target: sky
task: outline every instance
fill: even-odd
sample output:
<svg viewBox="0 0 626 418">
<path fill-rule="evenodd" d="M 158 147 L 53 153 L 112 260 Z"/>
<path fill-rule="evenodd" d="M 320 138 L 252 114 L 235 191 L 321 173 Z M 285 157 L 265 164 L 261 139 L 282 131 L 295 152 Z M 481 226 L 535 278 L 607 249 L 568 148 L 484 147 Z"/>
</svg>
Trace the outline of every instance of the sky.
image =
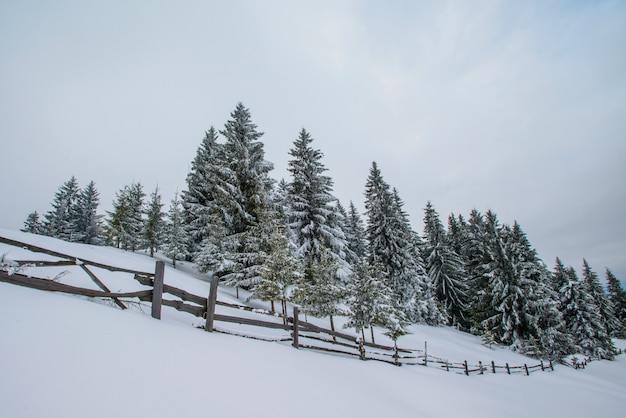
<svg viewBox="0 0 626 418">
<path fill-rule="evenodd" d="M 473 209 L 495 211 L 503 224 L 518 221 L 543 260 L 551 269 L 557 256 L 580 272 L 584 257 L 602 278 L 607 266 L 626 284 L 626 134 L 626 2 L 618 1 L 300 1 L 131 1 L 0 1 L 0 189 L 4 198 L 0 210 L 0 228 L 19 229 L 30 212 L 46 213 L 57 189 L 73 175 L 82 187 L 93 180 L 101 194 L 101 212 L 110 209 L 116 192 L 132 182 L 140 181 L 148 195 L 157 185 L 166 204 L 185 187 L 185 178 L 205 132 L 211 125 L 221 130 L 239 101 L 248 108 L 263 137 L 267 159 L 276 165 L 272 177 L 288 179 L 288 152 L 303 127 L 310 132 L 335 185 L 334 194 L 346 206 L 350 201 L 363 210 L 364 187 L 372 162 L 376 161 L 385 180 L 400 193 L 415 230 L 422 232 L 423 209 L 430 200 L 445 224 L 450 213 L 466 215 Z"/>
</svg>

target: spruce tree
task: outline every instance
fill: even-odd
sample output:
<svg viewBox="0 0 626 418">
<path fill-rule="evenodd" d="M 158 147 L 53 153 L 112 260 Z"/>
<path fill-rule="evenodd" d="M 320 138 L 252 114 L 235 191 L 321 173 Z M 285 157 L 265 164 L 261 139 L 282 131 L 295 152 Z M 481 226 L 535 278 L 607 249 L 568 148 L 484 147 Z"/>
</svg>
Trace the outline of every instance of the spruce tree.
<svg viewBox="0 0 626 418">
<path fill-rule="evenodd" d="M 158 250 L 162 242 L 164 225 L 161 198 L 157 185 L 155 189 L 150 195 L 150 199 L 145 208 L 145 218 L 143 222 L 143 246 L 148 249 L 151 257 L 154 257 L 154 252 Z"/>
<path fill-rule="evenodd" d="M 465 244 L 467 240 L 467 224 L 461 214 L 457 218 L 454 214 L 450 214 L 448 218 L 447 241 L 450 247 L 460 256 L 465 268 L 466 261 L 463 256 L 465 251 Z"/>
<path fill-rule="evenodd" d="M 598 308 L 589 292 L 585 281 L 578 277 L 574 269 L 570 267 L 566 269 L 567 280 L 559 289 L 560 307 L 565 323 L 566 330 L 572 336 L 575 352 L 590 356 L 601 358 L 613 358 L 615 349 L 607 332 Z"/>
<path fill-rule="evenodd" d="M 375 324 L 386 324 L 386 319 L 398 314 L 398 305 L 394 292 L 387 284 L 385 273 L 381 267 L 367 263 L 366 258 L 361 258 L 354 266 L 350 282 L 347 289 L 347 301 L 349 321 L 345 324 L 343 328 L 353 328 L 360 334 L 365 341 L 364 329 L 369 328 L 371 332 L 371 341 L 375 343 L 373 328 Z"/>
<path fill-rule="evenodd" d="M 184 209 L 186 226 L 189 236 L 189 252 L 194 260 L 201 248 L 210 236 L 210 232 L 218 226 L 223 228 L 233 210 L 228 204 L 233 202 L 228 196 L 234 193 L 236 185 L 235 176 L 230 167 L 223 144 L 218 143 L 218 132 L 211 126 L 199 146 L 186 179 L 188 189 L 181 192 L 182 205 Z"/>
<path fill-rule="evenodd" d="M 583 260 L 583 280 L 585 283 L 590 296 L 592 297 L 604 324 L 607 334 L 611 335 L 621 330 L 621 323 L 616 317 L 609 299 L 603 288 L 597 275 L 591 268 L 589 264 L 586 260 Z"/>
<path fill-rule="evenodd" d="M 430 280 L 434 285 L 437 297 L 447 314 L 451 325 L 461 324 L 465 326 L 467 322 L 465 318 L 464 313 L 467 308 L 467 297 L 468 287 L 465 281 L 465 274 L 464 264 L 461 258 L 449 243 L 446 233 L 437 213 L 429 201 L 425 209 L 424 226 L 424 235 L 425 239 L 424 256 L 427 263 L 427 269 Z"/>
<path fill-rule="evenodd" d="M 172 259 L 172 263 L 175 269 L 177 260 L 184 260 L 188 254 L 188 237 L 184 222 L 184 213 L 180 199 L 178 197 L 178 193 L 175 193 L 174 197 L 171 202 L 167 215 L 167 220 L 165 224 L 163 238 L 163 251 L 166 256 Z"/>
<path fill-rule="evenodd" d="M 273 164 L 265 160 L 263 144 L 260 139 L 263 134 L 257 130 L 257 126 L 252 122 L 249 110 L 239 103 L 220 133 L 225 137 L 224 149 L 225 157 L 233 177 L 229 179 L 228 185 L 230 189 L 224 196 L 223 208 L 228 211 L 222 226 L 215 225 L 219 228 L 223 228 L 224 237 L 223 244 L 215 243 L 211 245 L 222 245 L 224 261 L 216 273 L 225 280 L 226 285 L 249 287 L 260 280 L 259 271 L 269 244 L 269 237 L 272 232 L 273 220 L 275 216 L 272 195 L 273 182 L 268 173 L 273 169 Z"/>
<path fill-rule="evenodd" d="M 29 213 L 24 223 L 24 227 L 20 231 L 35 234 L 42 234 L 44 231 L 43 225 L 40 219 L 39 213 L 36 211 Z"/>
<path fill-rule="evenodd" d="M 75 241 L 88 244 L 100 245 L 102 243 L 101 234 L 101 220 L 103 216 L 97 213 L 99 202 L 99 193 L 93 181 L 91 181 L 85 188 L 80 191 L 77 200 L 76 238 Z"/>
<path fill-rule="evenodd" d="M 74 241 L 76 237 L 76 223 L 78 216 L 77 200 L 80 191 L 76 178 L 73 176 L 59 188 L 52 203 L 52 210 L 46 213 L 44 217 L 44 226 L 45 234 L 57 238 L 67 241 Z"/>
<path fill-rule="evenodd" d="M 301 271 L 300 261 L 294 254 L 294 250 L 291 246 L 289 241 L 277 227 L 272 234 L 270 238 L 269 249 L 259 273 L 261 279 L 253 286 L 251 296 L 258 299 L 271 302 L 271 311 L 275 312 L 274 302 L 277 301 L 281 302 L 283 315 L 287 315 L 286 308 L 286 302 L 289 296 L 289 287 L 297 281 L 301 276 L 300 269 Z"/>
<path fill-rule="evenodd" d="M 626 294 L 619 281 L 611 271 L 607 267 L 606 272 L 607 288 L 609 301 L 616 318 L 621 323 L 621 328 L 613 333 L 614 336 L 620 338 L 626 338 Z"/>
<path fill-rule="evenodd" d="M 297 281 L 291 297 L 292 302 L 298 304 L 302 307 L 302 311 L 310 315 L 320 318 L 329 317 L 331 330 L 335 332 L 334 322 L 333 317 L 344 313 L 340 303 L 346 295 L 345 287 L 341 285 L 337 278 L 337 271 L 339 267 L 337 262 L 330 251 L 322 247 L 318 254 L 319 258 L 306 260 L 306 264 L 304 268 L 304 273 L 301 278 Z"/>
<path fill-rule="evenodd" d="M 288 169 L 292 176 L 289 191 L 291 208 L 288 226 L 291 230 L 296 241 L 298 255 L 308 261 L 319 260 L 323 248 L 329 250 L 339 266 L 338 273 L 342 279 L 346 279 L 351 270 L 346 260 L 346 245 L 345 236 L 341 226 L 341 215 L 337 206 L 337 200 L 332 194 L 333 179 L 323 173 L 327 170 L 321 161 L 323 154 L 311 146 L 313 137 L 303 128 L 289 153 L 292 158 L 288 163 Z"/>
<path fill-rule="evenodd" d="M 116 193 L 116 197 L 113 203 L 113 212 L 107 212 L 108 217 L 107 220 L 106 231 L 109 242 L 116 246 L 125 250 L 135 251 L 140 246 L 143 221 L 143 200 L 145 196 L 143 189 L 140 183 L 132 183 Z"/>
<path fill-rule="evenodd" d="M 488 274 L 487 290 L 485 294 L 486 304 L 485 319 L 479 324 L 484 332 L 493 336 L 497 342 L 536 356 L 557 357 L 566 349 L 567 340 L 563 334 L 564 325 L 562 316 L 558 309 L 558 299 L 550 286 L 550 276 L 546 268 L 536 256 L 525 235 L 517 223 L 512 228 L 507 225 L 500 226 L 495 214 L 489 210 L 486 216 L 486 223 L 488 235 L 487 249 L 489 262 L 483 266 Z"/>
<path fill-rule="evenodd" d="M 360 214 L 351 200 L 346 218 L 344 233 L 346 237 L 346 244 L 349 251 L 357 257 L 357 260 L 367 257 L 367 243 L 366 239 L 365 226 Z"/>
<path fill-rule="evenodd" d="M 388 277 L 390 287 L 394 290 L 397 300 L 407 316 L 414 322 L 441 323 L 441 314 L 434 303 L 434 296 L 428 291 L 431 287 L 425 272 L 423 261 L 420 256 L 418 239 L 412 230 L 406 214 L 402 208 L 402 202 L 398 195 L 397 191 L 391 191 L 389 186 L 384 180 L 375 161 L 372 165 L 366 184 L 365 203 L 367 219 L 366 233 L 368 242 L 370 263 L 381 265 Z"/>
</svg>

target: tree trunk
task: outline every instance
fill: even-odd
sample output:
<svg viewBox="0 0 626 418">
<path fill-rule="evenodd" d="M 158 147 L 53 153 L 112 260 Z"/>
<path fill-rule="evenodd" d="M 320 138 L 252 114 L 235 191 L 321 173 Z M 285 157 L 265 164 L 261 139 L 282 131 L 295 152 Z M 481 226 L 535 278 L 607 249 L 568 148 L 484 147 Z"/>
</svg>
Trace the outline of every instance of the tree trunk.
<svg viewBox="0 0 626 418">
<path fill-rule="evenodd" d="M 370 327 L 371 335 L 372 343 L 375 344 L 374 334 L 373 327 L 373 326 Z"/>
<path fill-rule="evenodd" d="M 176 260 L 175 256 L 172 260 L 173 264 L 173 267 L 176 268 Z"/>
<path fill-rule="evenodd" d="M 334 325 L 333 316 L 329 314 L 330 322 L 331 331 L 335 332 L 335 328 Z M 337 342 L 336 337 L 333 333 L 333 341 Z"/>
<path fill-rule="evenodd" d="M 271 302 L 271 313 L 274 314 L 275 312 L 275 307 L 274 300 L 269 301 Z"/>
</svg>

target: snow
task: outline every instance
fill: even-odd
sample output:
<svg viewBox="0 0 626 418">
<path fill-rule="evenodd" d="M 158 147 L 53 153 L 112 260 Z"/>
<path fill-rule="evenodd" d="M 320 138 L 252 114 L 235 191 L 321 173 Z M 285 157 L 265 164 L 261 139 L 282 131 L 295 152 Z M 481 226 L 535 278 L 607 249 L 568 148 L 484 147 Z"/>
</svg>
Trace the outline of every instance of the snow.
<svg viewBox="0 0 626 418">
<path fill-rule="evenodd" d="M 503 373 L 467 376 L 419 366 L 396 367 L 381 363 L 294 349 L 286 342 L 265 342 L 195 329 L 197 319 L 164 307 L 162 321 L 151 318 L 148 310 L 130 309 L 123 311 L 103 303 L 95 303 L 87 299 L 0 283 L 0 417 L 164 417 L 179 416 L 264 417 L 288 416 L 305 417 L 335 416 L 346 417 L 528 417 L 602 417 L 619 416 L 626 406 L 626 356 L 621 355 L 614 361 L 591 362 L 584 371 L 557 365 L 554 372 L 508 375 Z M 422 348 L 427 340 L 429 354 L 456 362 L 462 361 L 519 365 L 536 361 L 502 348 L 491 348 L 481 345 L 479 338 L 444 327 L 411 326 L 412 334 L 399 339 L 399 346 Z M 48 238 L 0 230 L 0 235 L 18 239 L 90 260 L 145 271 L 154 271 L 154 260 L 141 253 L 134 254 L 110 248 L 70 244 Z M 208 294 L 209 284 L 196 277 L 167 266 L 166 282 L 198 294 Z M 0 254 L 8 253 L 10 259 L 51 259 L 47 256 L 0 244 Z M 116 287 L 130 281 L 121 274 L 98 270 L 96 274 L 108 285 L 114 279 Z M 80 266 L 63 267 L 71 272 L 60 279 L 79 281 Z M 218 299 L 230 302 L 236 301 L 231 289 L 221 289 Z M 617 340 L 618 347 L 626 349 L 626 341 Z M 386 340 L 377 334 L 377 342 Z"/>
</svg>

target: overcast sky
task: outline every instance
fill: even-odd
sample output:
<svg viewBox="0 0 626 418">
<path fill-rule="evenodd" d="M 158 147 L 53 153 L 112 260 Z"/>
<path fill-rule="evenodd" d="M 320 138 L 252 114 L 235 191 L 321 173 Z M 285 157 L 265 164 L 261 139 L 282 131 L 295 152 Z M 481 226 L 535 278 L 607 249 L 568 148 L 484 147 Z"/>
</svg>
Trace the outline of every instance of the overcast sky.
<svg viewBox="0 0 626 418">
<path fill-rule="evenodd" d="M 158 183 L 165 203 L 185 187 L 185 178 L 205 131 L 212 125 L 221 130 L 239 100 L 247 107 L 263 135 L 267 159 L 275 164 L 274 179 L 287 178 L 288 151 L 303 126 L 311 133 L 335 184 L 335 194 L 346 206 L 351 200 L 362 209 L 364 186 L 372 161 L 376 160 L 387 183 L 397 188 L 416 230 L 422 232 L 423 208 L 430 199 L 445 224 L 450 213 L 467 215 L 473 209 L 495 211 L 503 224 L 518 221 L 550 269 L 557 255 L 580 272 L 584 256 L 603 279 L 607 266 L 624 282 L 626 273 L 626 1 L 221 1 L 57 1 L 0 1 L 0 228 L 19 229 L 30 211 L 46 212 L 59 186 L 75 174 L 82 188 L 92 179 L 100 190 L 102 211 L 110 209 L 116 191 L 133 181 L 140 181 L 148 195 Z"/>
</svg>

